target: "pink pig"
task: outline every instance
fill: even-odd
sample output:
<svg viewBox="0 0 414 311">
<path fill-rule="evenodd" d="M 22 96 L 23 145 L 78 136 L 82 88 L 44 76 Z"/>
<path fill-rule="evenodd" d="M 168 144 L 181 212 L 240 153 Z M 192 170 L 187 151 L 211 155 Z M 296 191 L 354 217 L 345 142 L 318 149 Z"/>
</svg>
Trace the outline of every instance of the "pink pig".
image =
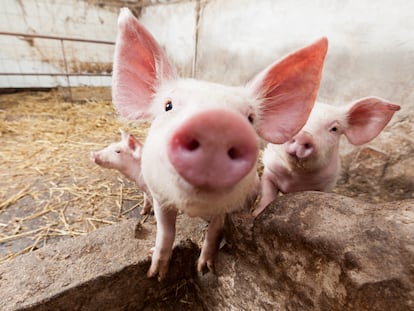
<svg viewBox="0 0 414 311">
<path fill-rule="evenodd" d="M 389 122 L 395 112 L 399 110 L 400 106 L 388 102 L 380 98 L 371 97 L 361 99 L 350 105 L 341 107 L 337 107 L 321 103 L 316 103 L 304 128 L 290 140 L 282 145 L 278 144 L 268 144 L 263 153 L 264 172 L 262 178 L 262 197 L 253 215 L 258 216 L 270 202 L 274 200 L 279 192 L 286 193 L 310 190 L 328 192 L 332 190 L 336 183 L 340 172 L 340 166 L 339 147 L 340 137 L 343 133 L 353 145 L 360 145 L 368 142 L 375 138 Z"/>
<path fill-rule="evenodd" d="M 141 171 L 141 162 L 142 144 L 134 135 L 127 133 L 120 129 L 121 137 L 121 141 L 113 143 L 101 150 L 96 152 L 92 151 L 90 155 L 93 162 L 105 168 L 118 170 L 126 177 L 136 183 L 138 189 L 143 191 L 144 200 L 143 207 L 141 211 L 142 215 L 147 214 L 150 212 L 152 204 L 152 197 L 143 179 Z"/>
<path fill-rule="evenodd" d="M 300 50 L 273 64 L 261 72 L 245 86 L 236 87 L 226 86 L 199 80 L 178 78 L 164 52 L 155 40 L 125 7 L 121 11 L 118 21 L 118 34 L 116 42 L 113 69 L 113 101 L 121 116 L 131 120 L 152 121 L 142 154 L 142 173 L 154 199 L 154 210 L 157 223 L 156 242 L 147 276 L 163 279 L 167 273 L 175 236 L 175 226 L 178 209 L 190 215 L 204 218 L 209 224 L 197 266 L 198 271 L 213 270 L 215 257 L 221 237 L 226 213 L 239 209 L 253 196 L 257 180 L 258 136 L 271 143 L 283 143 L 295 135 L 305 123 L 313 106 L 319 86 L 323 64 L 327 48 L 327 40 L 323 38 L 311 45 Z"/>
</svg>

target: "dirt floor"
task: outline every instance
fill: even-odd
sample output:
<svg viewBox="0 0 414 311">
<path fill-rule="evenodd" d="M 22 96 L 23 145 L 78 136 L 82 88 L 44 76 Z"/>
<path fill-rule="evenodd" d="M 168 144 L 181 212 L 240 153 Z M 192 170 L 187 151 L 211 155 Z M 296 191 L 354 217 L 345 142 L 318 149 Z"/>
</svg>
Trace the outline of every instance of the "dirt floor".
<svg viewBox="0 0 414 311">
<path fill-rule="evenodd" d="M 0 263 L 13 258 L 17 255 L 34 250 L 44 245 L 65 238 L 78 236 L 128 217 L 140 217 L 140 209 L 142 205 L 142 195 L 133 184 L 116 171 L 104 169 L 94 164 L 89 157 L 90 151 L 99 149 L 110 143 L 120 139 L 119 126 L 133 133 L 142 140 L 146 134 L 146 125 L 134 126 L 119 121 L 110 100 L 102 100 L 102 94 L 87 90 L 82 92 L 89 98 L 72 102 L 64 99 L 64 93 L 55 90 L 42 92 L 23 92 L 0 95 L 0 259 Z M 153 216 L 142 220 L 153 221 Z"/>
</svg>

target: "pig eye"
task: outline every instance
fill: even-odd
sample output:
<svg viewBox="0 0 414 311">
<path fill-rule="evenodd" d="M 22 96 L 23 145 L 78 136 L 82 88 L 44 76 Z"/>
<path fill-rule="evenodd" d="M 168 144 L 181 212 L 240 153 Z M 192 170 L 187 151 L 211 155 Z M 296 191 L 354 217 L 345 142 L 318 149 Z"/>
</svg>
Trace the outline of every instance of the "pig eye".
<svg viewBox="0 0 414 311">
<path fill-rule="evenodd" d="M 170 100 L 168 100 L 165 104 L 165 111 L 170 111 L 173 107 L 172 101 Z"/>
<path fill-rule="evenodd" d="M 122 152 L 119 150 L 115 150 L 116 153 L 119 154 Z"/>
<path fill-rule="evenodd" d="M 335 126 L 334 126 L 329 130 L 332 132 L 337 132 L 338 130 L 339 129 Z"/>
<path fill-rule="evenodd" d="M 253 114 L 249 114 L 248 116 L 248 120 L 252 125 L 254 121 L 254 115 Z"/>
</svg>

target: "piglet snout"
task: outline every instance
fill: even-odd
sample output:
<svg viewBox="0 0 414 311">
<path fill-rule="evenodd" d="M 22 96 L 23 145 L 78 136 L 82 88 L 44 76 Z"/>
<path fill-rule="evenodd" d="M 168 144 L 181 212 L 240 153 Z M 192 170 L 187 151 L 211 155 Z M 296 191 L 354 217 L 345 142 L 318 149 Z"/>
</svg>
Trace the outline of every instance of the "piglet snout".
<svg viewBox="0 0 414 311">
<path fill-rule="evenodd" d="M 303 131 L 298 134 L 291 140 L 285 144 L 286 152 L 290 155 L 302 159 L 306 158 L 310 156 L 314 153 L 315 149 L 315 143 L 312 135 L 305 131 Z"/>
<path fill-rule="evenodd" d="M 99 156 L 98 152 L 91 151 L 90 153 L 90 157 L 91 161 L 99 165 L 101 162 L 101 160 Z"/>
<path fill-rule="evenodd" d="M 258 147 L 255 132 L 247 120 L 243 116 L 231 111 L 218 109 L 201 112 L 185 121 L 171 136 L 168 147 L 168 156 L 177 173 L 193 186 L 212 190 L 224 188 L 234 185 L 250 172 L 255 165 L 258 155 Z"/>
</svg>

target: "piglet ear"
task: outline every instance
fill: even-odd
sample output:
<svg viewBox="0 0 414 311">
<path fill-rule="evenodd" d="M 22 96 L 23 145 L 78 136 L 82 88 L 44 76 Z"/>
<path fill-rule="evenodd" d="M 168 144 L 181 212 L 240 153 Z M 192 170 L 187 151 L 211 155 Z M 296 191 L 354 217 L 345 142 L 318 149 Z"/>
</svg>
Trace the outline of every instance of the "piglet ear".
<svg viewBox="0 0 414 311">
<path fill-rule="evenodd" d="M 128 134 L 128 146 L 131 150 L 136 151 L 141 149 L 142 145 L 140 141 L 132 134 Z"/>
<path fill-rule="evenodd" d="M 131 120 L 146 119 L 151 118 L 150 109 L 150 105 L 152 97 L 156 89 L 164 80 L 172 78 L 174 74 L 172 67 L 168 61 L 164 52 L 152 36 L 138 21 L 127 8 L 122 8 L 118 20 L 118 31 L 115 48 L 114 57 L 112 81 L 112 95 L 114 104 L 121 116 Z"/>
<path fill-rule="evenodd" d="M 396 111 L 400 110 L 400 106 L 391 103 L 383 99 L 375 97 L 362 98 L 349 106 L 347 115 L 348 119 L 348 125 L 344 132 L 345 135 L 350 142 L 355 145 L 360 145 L 369 142 L 377 136 L 389 122 Z"/>
<path fill-rule="evenodd" d="M 128 133 L 126 132 L 121 128 L 118 129 L 121 135 L 121 137 L 122 141 L 126 141 L 128 137 Z"/>
<path fill-rule="evenodd" d="M 296 134 L 305 124 L 315 102 L 320 83 L 323 65 L 328 46 L 328 42 L 326 38 L 322 38 L 314 43 L 289 55 L 283 59 L 271 65 L 256 76 L 248 85 L 259 102 L 259 113 L 257 123 L 257 130 L 259 135 L 264 139 L 272 143 L 279 144 L 284 143 Z"/>
</svg>

